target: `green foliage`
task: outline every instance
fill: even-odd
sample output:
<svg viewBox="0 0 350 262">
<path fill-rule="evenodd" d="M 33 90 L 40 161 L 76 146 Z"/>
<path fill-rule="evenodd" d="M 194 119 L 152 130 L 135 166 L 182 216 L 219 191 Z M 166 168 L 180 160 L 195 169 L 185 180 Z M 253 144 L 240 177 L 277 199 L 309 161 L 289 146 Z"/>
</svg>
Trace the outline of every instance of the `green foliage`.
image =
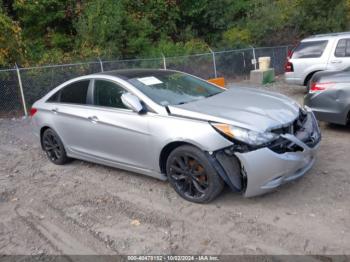
<svg viewBox="0 0 350 262">
<path fill-rule="evenodd" d="M 150 23 L 151 27 L 149 31 L 149 36 L 152 41 L 157 42 L 161 39 L 165 37 L 169 37 L 174 40 L 178 39 L 178 35 L 179 31 L 178 24 L 181 19 L 180 12 L 180 7 L 175 0 L 159 1 L 161 0 L 138 0 L 130 1 L 124 0 L 124 4 L 126 9 L 129 14 L 132 14 L 132 17 L 137 20 L 142 18 Z"/>
<path fill-rule="evenodd" d="M 0 1 L 0 66 L 12 65 L 16 61 L 22 65 L 71 62 L 99 57 L 108 59 L 144 57 L 176 56 L 204 52 L 208 52 L 208 48 L 239 48 L 251 45 L 257 46 L 290 44 L 303 37 L 312 34 L 349 30 L 350 0 L 188 0 L 184 1 L 172 0 L 12 0 Z"/>
<path fill-rule="evenodd" d="M 339 31 L 343 30 L 347 27 L 348 23 L 349 9 L 349 2 L 340 0 L 298 0 L 298 13 L 295 18 L 297 24 L 302 32 L 315 33 L 320 33 L 332 31 Z"/>
<path fill-rule="evenodd" d="M 295 0 L 277 0 L 273 1 L 265 0 L 257 0 L 252 2 L 251 8 L 246 19 L 246 27 L 251 33 L 252 40 L 251 45 L 264 45 L 289 44 L 299 37 L 293 33 L 294 27 L 295 27 L 293 19 L 295 17 L 295 13 L 299 10 Z"/>
<path fill-rule="evenodd" d="M 3 13 L 2 9 L 0 9 L 0 66 L 9 66 L 13 67 L 15 62 L 21 63 L 23 59 L 23 49 L 21 35 L 21 29 L 18 24 L 10 19 L 7 15 Z"/>
<path fill-rule="evenodd" d="M 149 56 L 154 57 L 160 57 L 163 55 L 162 54 L 168 57 L 186 55 L 198 53 L 209 52 L 208 46 L 203 40 L 197 39 L 192 39 L 186 42 L 174 42 L 168 39 L 169 40 L 161 40 L 156 47 L 151 50 L 149 54 Z"/>
<path fill-rule="evenodd" d="M 14 0 L 13 7 L 16 13 L 16 17 L 22 29 L 22 33 L 24 44 L 26 47 L 25 57 L 30 61 L 34 61 L 38 63 L 58 62 L 62 61 L 62 54 L 69 52 L 73 49 L 75 31 L 72 22 L 75 15 L 74 9 L 77 1 L 69 0 Z M 57 54 L 52 57 L 51 54 Z"/>
<path fill-rule="evenodd" d="M 223 33 L 222 45 L 225 47 L 234 48 L 239 48 L 247 46 L 251 44 L 252 42 L 252 38 L 251 33 L 249 29 L 234 27 L 233 27 Z"/>
<path fill-rule="evenodd" d="M 92 56 L 112 57 L 120 57 L 123 55 L 128 55 L 133 56 L 141 53 L 150 46 L 149 33 L 152 29 L 150 22 L 142 17 L 132 16 L 129 15 L 126 9 L 123 1 L 107 1 L 104 0 L 91 2 L 85 7 L 84 12 L 77 22 L 76 24 L 78 43 L 79 48 L 82 48 L 87 55 L 89 55 L 89 49 Z"/>
</svg>

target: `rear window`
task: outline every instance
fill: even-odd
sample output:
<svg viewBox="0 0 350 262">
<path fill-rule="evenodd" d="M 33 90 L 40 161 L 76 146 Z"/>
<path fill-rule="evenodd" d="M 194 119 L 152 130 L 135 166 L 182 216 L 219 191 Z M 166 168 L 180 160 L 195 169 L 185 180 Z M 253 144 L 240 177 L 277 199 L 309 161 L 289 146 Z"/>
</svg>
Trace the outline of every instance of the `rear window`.
<svg viewBox="0 0 350 262">
<path fill-rule="evenodd" d="M 58 92 L 57 92 L 48 99 L 47 102 L 59 102 L 60 92 L 59 90 Z"/>
<path fill-rule="evenodd" d="M 314 58 L 321 57 L 322 54 L 328 42 L 329 41 L 326 40 L 322 41 L 314 41 L 302 42 L 294 49 L 292 58 Z"/>
<path fill-rule="evenodd" d="M 340 39 L 338 42 L 335 52 L 335 56 L 338 57 L 349 57 L 350 55 L 350 39 Z"/>
<path fill-rule="evenodd" d="M 87 94 L 88 89 L 90 80 L 82 80 L 84 81 L 75 82 L 63 88 L 60 92 L 60 102 L 63 103 L 84 104 L 86 104 Z"/>
</svg>

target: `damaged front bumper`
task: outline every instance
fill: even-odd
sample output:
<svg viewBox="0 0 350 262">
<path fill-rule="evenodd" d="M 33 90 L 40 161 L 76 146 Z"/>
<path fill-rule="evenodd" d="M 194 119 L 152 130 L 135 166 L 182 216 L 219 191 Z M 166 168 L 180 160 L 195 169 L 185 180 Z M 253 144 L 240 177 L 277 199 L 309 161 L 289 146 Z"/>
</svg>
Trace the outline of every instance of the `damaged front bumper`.
<svg viewBox="0 0 350 262">
<path fill-rule="evenodd" d="M 227 178 L 231 180 L 231 184 L 238 190 L 243 192 L 245 197 L 252 197 L 266 193 L 276 188 L 285 183 L 296 179 L 303 176 L 313 166 L 321 137 L 320 131 L 314 115 L 309 109 L 302 122 L 296 131 L 292 126 L 290 133 L 282 133 L 280 141 L 277 145 L 272 145 L 247 152 L 235 152 L 231 159 L 237 157 L 240 163 L 241 173 L 241 185 L 237 187 L 237 175 L 230 174 L 226 172 Z M 222 160 L 216 157 L 220 163 L 225 165 Z"/>
</svg>

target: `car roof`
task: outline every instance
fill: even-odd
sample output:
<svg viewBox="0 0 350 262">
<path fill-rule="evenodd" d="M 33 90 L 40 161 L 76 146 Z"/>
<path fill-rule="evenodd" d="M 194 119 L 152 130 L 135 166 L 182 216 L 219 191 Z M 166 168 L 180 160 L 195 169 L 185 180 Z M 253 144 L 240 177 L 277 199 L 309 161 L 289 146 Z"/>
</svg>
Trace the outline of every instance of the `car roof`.
<svg viewBox="0 0 350 262">
<path fill-rule="evenodd" d="M 301 41 L 304 42 L 313 41 L 322 40 L 327 40 L 337 38 L 341 38 L 345 36 L 346 36 L 350 37 L 350 32 L 337 32 L 337 33 L 319 34 L 313 35 L 306 38 Z"/>
<path fill-rule="evenodd" d="M 158 69 L 125 69 L 121 70 L 117 70 L 109 71 L 98 73 L 99 75 L 103 75 L 114 76 L 127 80 L 134 78 L 139 78 L 152 76 L 157 77 L 166 76 L 170 74 L 172 74 L 177 71 L 172 70 Z"/>
</svg>

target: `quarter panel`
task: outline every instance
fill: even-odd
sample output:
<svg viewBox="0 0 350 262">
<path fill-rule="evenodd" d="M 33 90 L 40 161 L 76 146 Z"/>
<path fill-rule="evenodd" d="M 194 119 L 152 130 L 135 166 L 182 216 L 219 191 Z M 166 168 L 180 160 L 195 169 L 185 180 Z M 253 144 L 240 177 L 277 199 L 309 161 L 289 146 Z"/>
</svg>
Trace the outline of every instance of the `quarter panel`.
<svg viewBox="0 0 350 262">
<path fill-rule="evenodd" d="M 62 140 L 66 147 L 67 151 L 75 150 L 83 152 L 91 149 L 90 144 L 91 139 L 90 134 L 91 128 L 91 124 L 88 120 L 88 118 L 93 113 L 88 107 L 80 105 L 56 104 L 52 104 L 51 107 L 58 109 L 58 113 L 54 113 L 49 110 L 47 113 L 50 117 L 51 122 L 50 126 L 56 131 Z"/>
<path fill-rule="evenodd" d="M 337 83 L 336 85 L 325 91 L 317 93 L 309 94 L 305 96 L 304 103 L 312 109 L 319 120 L 333 123 L 346 124 L 347 116 L 349 111 L 350 99 L 350 83 Z"/>
</svg>

